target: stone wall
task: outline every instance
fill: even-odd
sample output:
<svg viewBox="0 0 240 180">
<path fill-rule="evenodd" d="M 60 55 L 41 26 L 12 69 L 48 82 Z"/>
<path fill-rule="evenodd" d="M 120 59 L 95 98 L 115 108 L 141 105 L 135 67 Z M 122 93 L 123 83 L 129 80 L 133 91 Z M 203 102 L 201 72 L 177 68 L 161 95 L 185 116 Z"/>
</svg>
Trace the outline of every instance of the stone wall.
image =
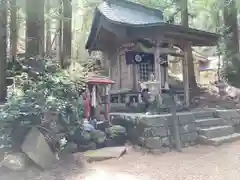
<svg viewBox="0 0 240 180">
<path fill-rule="evenodd" d="M 160 150 L 167 151 L 175 147 L 175 143 L 173 134 L 172 119 L 171 114 L 155 115 L 134 114 L 126 113 L 111 113 L 111 119 L 112 123 L 124 126 L 127 128 L 128 135 L 129 139 L 133 144 L 137 144 L 142 146 L 150 150 Z M 197 130 L 193 113 L 178 113 L 177 118 L 181 141 L 182 147 L 187 147 L 196 143 L 197 137 Z"/>
<path fill-rule="evenodd" d="M 167 117 L 165 116 L 147 116 L 143 117 L 140 117 L 136 123 L 136 128 L 139 129 L 139 128 L 143 131 L 139 133 L 139 143 L 144 147 L 151 150 L 159 149 L 163 149 L 170 148 L 171 146 L 170 141 L 171 133 L 169 127 L 169 122 Z"/>
<path fill-rule="evenodd" d="M 182 145 L 182 147 L 187 147 L 193 145 L 197 144 L 196 143 L 197 137 L 198 139 L 197 128 L 195 122 L 195 118 L 193 114 L 191 113 L 180 113 L 176 116 L 178 117 L 179 129 L 180 137 Z"/>
<path fill-rule="evenodd" d="M 226 142 L 231 142 L 240 139 L 240 110 L 236 109 L 221 110 L 213 109 L 201 109 L 188 112 L 177 113 L 177 121 L 181 143 L 182 148 L 194 145 L 197 143 L 195 142 L 211 145 L 218 145 L 222 144 Z M 142 113 L 111 113 L 111 117 L 113 124 L 118 124 L 126 127 L 128 135 L 129 140 L 134 144 L 140 145 L 145 148 L 152 151 L 157 150 L 163 151 L 165 152 L 175 148 L 175 140 L 172 123 L 173 125 L 172 114 L 150 115 L 146 115 Z"/>
</svg>

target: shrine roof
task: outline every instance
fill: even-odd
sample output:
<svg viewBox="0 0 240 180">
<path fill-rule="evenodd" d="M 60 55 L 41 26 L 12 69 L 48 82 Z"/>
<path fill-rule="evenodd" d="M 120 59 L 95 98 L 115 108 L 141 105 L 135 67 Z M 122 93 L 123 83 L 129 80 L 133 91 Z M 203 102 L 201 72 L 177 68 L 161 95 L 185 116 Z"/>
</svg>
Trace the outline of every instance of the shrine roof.
<svg viewBox="0 0 240 180">
<path fill-rule="evenodd" d="M 86 83 L 90 84 L 94 84 L 98 85 L 103 84 L 101 85 L 115 84 L 115 81 L 111 80 L 109 77 L 101 75 L 97 73 L 91 72 L 89 72 L 86 78 Z"/>
<path fill-rule="evenodd" d="M 186 41 L 192 41 L 194 45 L 199 46 L 197 45 L 204 46 L 214 45 L 218 42 L 219 35 L 212 33 L 195 29 L 183 27 L 183 26 L 172 24 L 167 23 L 164 19 L 163 12 L 158 9 L 149 8 L 145 6 L 125 0 L 105 0 L 95 9 L 93 22 L 86 46 L 86 49 L 90 50 L 94 49 L 95 50 L 99 49 L 98 45 L 94 45 L 101 28 L 105 28 L 106 22 L 110 24 L 110 26 L 114 26 L 127 28 L 129 30 L 128 32 L 135 34 L 133 35 L 143 36 L 143 35 L 147 29 L 158 28 L 157 31 L 160 35 L 169 32 L 177 32 L 178 34 L 177 38 L 181 37 L 182 39 L 186 39 Z M 112 29 L 112 33 L 118 35 L 116 31 Z M 140 30 L 142 34 L 136 34 L 134 33 Z M 188 33 L 192 36 L 189 38 Z M 137 39 L 142 37 L 136 37 Z M 129 35 L 125 36 L 128 37 Z"/>
<path fill-rule="evenodd" d="M 150 8 L 148 8 L 142 5 L 123 0 L 122 1 L 112 0 L 107 0 L 109 1 L 105 1 L 99 5 L 97 9 L 99 10 L 102 15 L 106 17 L 109 21 L 111 21 L 115 23 L 127 24 L 132 25 L 142 25 L 153 24 L 163 22 L 163 13 L 161 10 Z"/>
</svg>

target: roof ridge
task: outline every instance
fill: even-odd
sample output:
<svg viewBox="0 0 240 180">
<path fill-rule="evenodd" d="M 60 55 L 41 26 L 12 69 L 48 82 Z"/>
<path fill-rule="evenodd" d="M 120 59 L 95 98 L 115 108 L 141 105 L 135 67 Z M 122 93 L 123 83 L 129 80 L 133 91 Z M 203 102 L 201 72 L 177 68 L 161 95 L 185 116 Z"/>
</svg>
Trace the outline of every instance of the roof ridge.
<svg viewBox="0 0 240 180">
<path fill-rule="evenodd" d="M 131 8 L 141 8 L 147 11 L 151 11 L 157 16 L 161 16 L 163 19 L 163 11 L 160 9 L 159 9 L 148 7 L 144 5 L 137 3 L 127 0 L 103 0 L 106 2 L 110 4 L 123 5 L 129 5 L 133 7 Z"/>
</svg>

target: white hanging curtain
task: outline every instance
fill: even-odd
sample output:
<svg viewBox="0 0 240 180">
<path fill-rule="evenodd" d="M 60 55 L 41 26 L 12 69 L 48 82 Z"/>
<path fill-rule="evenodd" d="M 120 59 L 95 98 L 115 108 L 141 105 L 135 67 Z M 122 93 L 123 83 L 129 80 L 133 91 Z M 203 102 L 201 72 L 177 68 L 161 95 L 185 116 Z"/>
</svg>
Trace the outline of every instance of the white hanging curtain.
<svg viewBox="0 0 240 180">
<path fill-rule="evenodd" d="M 96 86 L 94 85 L 92 89 L 92 93 L 91 104 L 94 108 L 95 107 L 97 106 L 96 97 Z"/>
</svg>

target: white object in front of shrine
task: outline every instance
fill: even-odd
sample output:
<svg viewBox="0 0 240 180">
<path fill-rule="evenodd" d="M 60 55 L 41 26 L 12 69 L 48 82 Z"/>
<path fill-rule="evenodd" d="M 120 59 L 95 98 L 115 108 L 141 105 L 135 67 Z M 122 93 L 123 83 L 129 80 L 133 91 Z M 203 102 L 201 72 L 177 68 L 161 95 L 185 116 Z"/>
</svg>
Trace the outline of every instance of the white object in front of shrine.
<svg viewBox="0 0 240 180">
<path fill-rule="evenodd" d="M 97 106 L 96 97 L 96 86 L 94 85 L 92 89 L 92 93 L 91 104 L 94 108 L 95 107 Z"/>
</svg>

